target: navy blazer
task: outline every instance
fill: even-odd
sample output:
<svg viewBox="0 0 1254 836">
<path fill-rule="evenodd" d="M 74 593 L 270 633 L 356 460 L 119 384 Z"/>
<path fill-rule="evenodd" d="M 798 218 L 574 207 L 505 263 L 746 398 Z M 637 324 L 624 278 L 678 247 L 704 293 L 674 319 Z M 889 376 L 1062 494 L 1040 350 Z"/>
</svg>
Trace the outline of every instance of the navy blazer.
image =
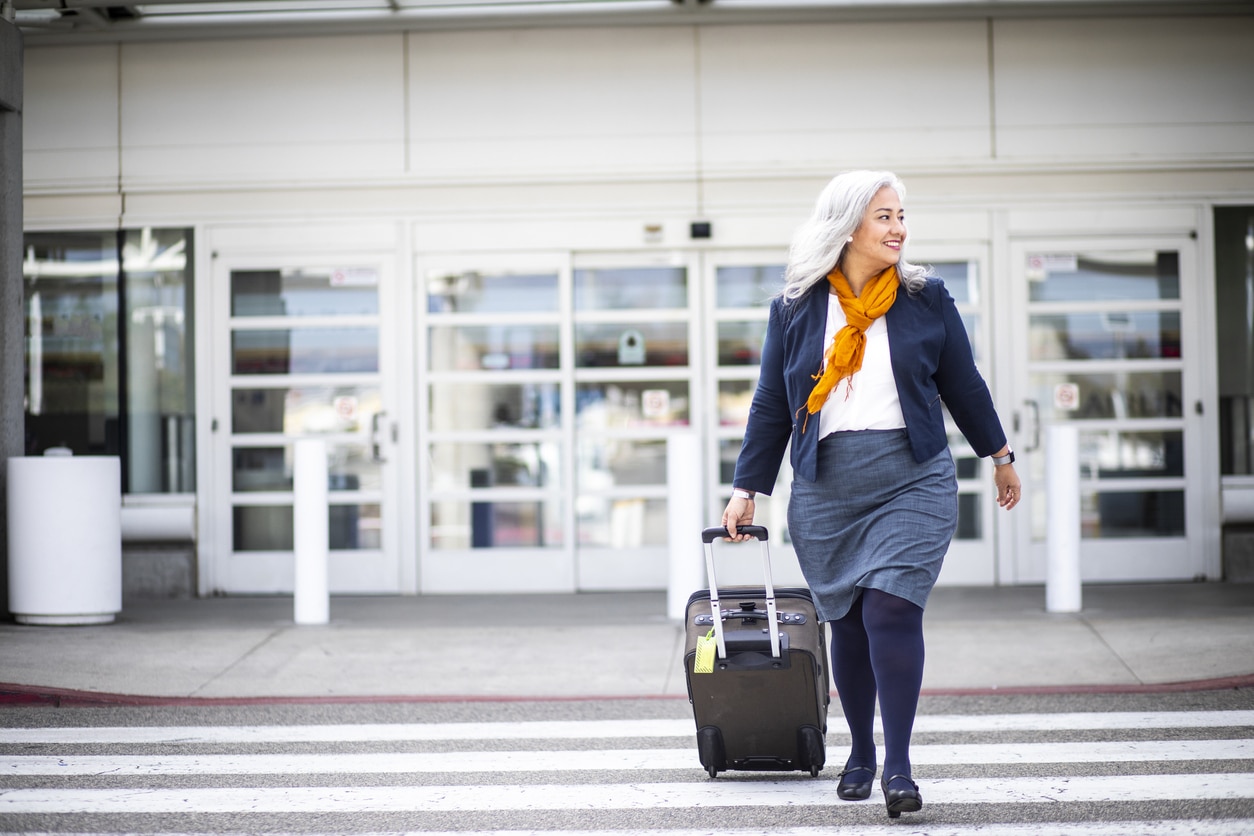
<svg viewBox="0 0 1254 836">
<path fill-rule="evenodd" d="M 920 292 L 911 295 L 903 285 L 886 317 L 893 372 L 914 460 L 923 463 L 946 448 L 948 444 L 941 401 L 978 456 L 994 455 L 1006 444 L 1006 437 L 985 382 L 975 365 L 969 339 L 956 305 L 939 279 L 931 278 Z M 786 304 L 779 296 L 771 303 L 759 378 L 733 480 L 734 486 L 768 495 L 773 490 L 785 448 L 792 439 L 791 462 L 796 475 L 811 482 L 816 480 L 820 416 L 806 414 L 805 403 L 816 381 L 811 377 L 822 367 L 830 288 L 825 280 L 803 296 Z"/>
</svg>

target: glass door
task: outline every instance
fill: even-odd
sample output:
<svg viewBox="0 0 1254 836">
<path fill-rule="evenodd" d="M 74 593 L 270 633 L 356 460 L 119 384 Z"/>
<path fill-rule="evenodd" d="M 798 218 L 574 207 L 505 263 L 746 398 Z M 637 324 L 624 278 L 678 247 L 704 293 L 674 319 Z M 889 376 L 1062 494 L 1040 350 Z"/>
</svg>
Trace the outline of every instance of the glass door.
<svg viewBox="0 0 1254 836">
<path fill-rule="evenodd" d="M 348 256 L 331 260 L 217 259 L 214 274 L 215 321 L 227 325 L 215 334 L 215 424 L 213 431 L 218 508 L 226 510 L 216 527 L 223 554 L 214 567 L 214 589 L 230 593 L 288 592 L 293 585 L 293 448 L 296 438 L 315 437 L 326 441 L 331 592 L 336 593 L 393 593 L 401 591 L 395 514 L 397 425 L 390 367 L 395 353 L 386 316 L 392 284 L 387 261 L 378 257 Z"/>
<path fill-rule="evenodd" d="M 1199 375 L 1202 342 L 1197 317 L 1194 243 L 1189 239 L 1149 241 L 1033 241 L 1012 245 L 1016 297 L 1014 330 L 1020 427 L 1015 442 L 1027 501 L 1016 514 L 1015 582 L 1038 583 L 1047 577 L 1046 546 L 1050 523 L 1044 479 L 1047 429 L 1052 423 L 1078 426 L 1081 523 L 1081 575 L 1085 581 L 1143 581 L 1193 578 L 1205 573 L 1201 531 L 1201 496 L 1205 486 Z"/>
</svg>

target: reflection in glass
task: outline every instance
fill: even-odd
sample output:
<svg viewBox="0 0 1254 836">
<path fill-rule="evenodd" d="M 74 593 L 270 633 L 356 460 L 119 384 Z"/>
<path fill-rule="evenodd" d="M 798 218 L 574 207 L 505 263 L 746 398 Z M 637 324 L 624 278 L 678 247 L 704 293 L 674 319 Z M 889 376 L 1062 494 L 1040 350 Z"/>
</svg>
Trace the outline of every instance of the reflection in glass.
<svg viewBox="0 0 1254 836">
<path fill-rule="evenodd" d="M 503 427 L 546 429 L 557 427 L 560 419 L 559 384 L 547 382 L 513 384 L 461 381 L 431 384 L 430 426 L 433 431 L 469 431 Z"/>
<path fill-rule="evenodd" d="M 238 317 L 265 316 L 326 316 L 371 315 L 379 313 L 378 294 L 379 275 L 375 268 L 309 268 L 272 270 L 234 270 L 230 275 L 231 315 Z"/>
<path fill-rule="evenodd" d="M 1081 473 L 1086 478 L 1182 477 L 1184 473 L 1183 431 L 1149 431 L 1133 432 L 1112 430 L 1105 432 L 1082 432 L 1079 436 Z"/>
<path fill-rule="evenodd" d="M 981 493 L 958 493 L 958 524 L 954 539 L 961 540 L 980 540 L 982 536 L 982 516 L 980 508 Z"/>
<path fill-rule="evenodd" d="M 580 545 L 588 547 L 627 548 L 647 546 L 663 546 L 667 544 L 668 503 L 663 499 L 597 497 L 583 495 L 577 501 L 577 537 Z"/>
<path fill-rule="evenodd" d="M 746 380 L 721 380 L 718 386 L 718 411 L 720 424 L 724 426 L 746 426 L 752 402 L 753 395 L 756 389 L 756 381 Z"/>
<path fill-rule="evenodd" d="M 584 437 L 580 439 L 577 462 L 578 471 L 576 476 L 578 489 L 581 493 L 620 486 L 665 485 L 667 476 L 667 446 L 664 440 L 594 439 Z"/>
<path fill-rule="evenodd" d="M 689 361 L 688 336 L 688 322 L 657 322 L 650 323 L 606 324 L 576 324 L 575 329 L 575 349 L 578 367 L 611 367 L 637 365 L 654 366 L 686 366 Z"/>
<path fill-rule="evenodd" d="M 943 262 L 931 264 L 933 273 L 943 280 L 945 287 L 958 305 L 968 304 L 973 305 L 979 305 L 979 287 L 977 279 L 978 272 L 976 262 Z"/>
<path fill-rule="evenodd" d="M 236 506 L 233 510 L 233 545 L 236 552 L 277 551 L 292 551 L 294 547 L 293 534 L 293 510 L 291 506 Z M 381 549 L 380 506 L 372 504 L 358 505 L 335 504 L 328 507 L 329 545 L 330 550 Z"/>
<path fill-rule="evenodd" d="M 435 277 L 429 280 L 427 286 L 428 312 L 433 313 L 489 313 L 558 312 L 558 277 L 556 273 L 532 274 L 484 274 L 472 271 Z"/>
<path fill-rule="evenodd" d="M 378 333 L 376 328 L 237 330 L 232 333 L 232 370 L 234 374 L 300 374 L 378 372 Z"/>
<path fill-rule="evenodd" d="M 292 491 L 293 487 L 291 447 L 282 445 L 270 447 L 237 447 L 232 450 L 233 464 L 232 489 L 237 492 Z M 364 444 L 337 444 L 328 446 L 328 491 L 382 490 L 382 481 L 379 462 L 375 461 Z"/>
<path fill-rule="evenodd" d="M 1215 207 L 1214 212 L 1215 310 L 1219 407 L 1219 454 L 1222 475 L 1254 475 L 1254 205 Z"/>
<path fill-rule="evenodd" d="M 333 504 L 328 507 L 329 521 L 329 549 L 334 550 L 356 550 L 360 549 L 377 550 L 382 547 L 380 506 L 376 504 L 348 505 Z"/>
<path fill-rule="evenodd" d="M 435 490 L 453 490 L 468 487 L 547 487 L 560 472 L 559 446 L 556 442 L 501 442 L 469 443 L 441 442 L 432 444 L 428 447 L 432 469 L 432 483 Z"/>
<path fill-rule="evenodd" d="M 688 381 L 639 381 L 625 382 L 617 381 L 602 383 L 586 383 L 578 385 L 576 393 L 578 425 L 581 430 L 625 427 L 683 425 L 689 422 Z"/>
<path fill-rule="evenodd" d="M 430 369 L 437 371 L 461 370 L 554 369 L 559 367 L 559 334 L 557 325 L 516 325 L 503 324 L 479 326 L 435 326 L 430 329 Z"/>
<path fill-rule="evenodd" d="M 744 441 L 739 438 L 734 439 L 720 439 L 718 444 L 719 450 L 719 478 L 721 483 L 730 485 L 733 481 L 736 463 Z"/>
<path fill-rule="evenodd" d="M 352 386 L 329 387 L 255 388 L 232 390 L 232 432 L 236 434 L 265 433 L 309 434 L 359 432 L 370 427 L 372 418 L 381 408 L 380 389 Z"/>
<path fill-rule="evenodd" d="M 620 268 L 578 269 L 573 272 L 575 310 L 686 308 L 688 304 L 687 283 L 687 270 L 682 267 L 632 267 Z"/>
<path fill-rule="evenodd" d="M 725 366 L 760 365 L 761 351 L 767 327 L 766 321 L 727 321 L 718 323 L 718 364 Z"/>
<path fill-rule="evenodd" d="M 1060 372 L 1036 373 L 1031 376 L 1031 384 L 1044 421 L 1144 418 L 1176 418 L 1182 416 L 1182 373 L 1177 372 L 1120 372 L 1098 373 Z M 1055 404 L 1056 388 L 1065 384 L 1074 384 L 1078 389 L 1077 409 L 1073 410 L 1060 409 Z"/>
<path fill-rule="evenodd" d="M 233 510 L 233 551 L 293 551 L 293 508 L 289 506 L 236 506 Z"/>
<path fill-rule="evenodd" d="M 1032 360 L 1146 359 L 1177 358 L 1181 357 L 1180 312 L 1110 312 L 1097 313 L 1043 314 L 1031 316 L 1029 341 Z"/>
<path fill-rule="evenodd" d="M 1113 491 L 1089 492 L 1081 497 L 1082 536 L 1087 539 L 1102 539 L 1144 537 L 1179 537 L 1185 535 L 1184 504 L 1184 491 L 1147 491 Z"/>
<path fill-rule="evenodd" d="M 502 547 L 553 547 L 562 545 L 560 503 L 544 501 L 450 501 L 434 501 L 431 506 L 432 548 L 456 549 Z"/>
<path fill-rule="evenodd" d="M 190 230 L 144 228 L 125 232 L 122 255 L 125 286 L 126 326 L 126 377 L 123 388 L 126 397 L 127 459 L 127 491 L 131 493 L 174 493 L 195 491 L 195 425 L 192 255 Z"/>
<path fill-rule="evenodd" d="M 718 267 L 716 273 L 716 285 L 717 307 L 724 308 L 766 307 L 783 286 L 785 267 L 781 265 L 741 266 L 730 266 Z"/>
<path fill-rule="evenodd" d="M 1180 298 L 1179 259 L 1176 251 L 1127 251 L 1122 253 L 1078 254 L 1029 254 L 1027 268 L 1031 302 L 1073 301 L 1176 300 Z"/>
<path fill-rule="evenodd" d="M 119 454 L 119 402 L 118 265 L 117 233 L 111 232 L 35 233 L 26 234 L 23 267 L 26 319 L 26 454 L 41 455 L 48 447 L 68 447 L 76 454 Z"/>
</svg>

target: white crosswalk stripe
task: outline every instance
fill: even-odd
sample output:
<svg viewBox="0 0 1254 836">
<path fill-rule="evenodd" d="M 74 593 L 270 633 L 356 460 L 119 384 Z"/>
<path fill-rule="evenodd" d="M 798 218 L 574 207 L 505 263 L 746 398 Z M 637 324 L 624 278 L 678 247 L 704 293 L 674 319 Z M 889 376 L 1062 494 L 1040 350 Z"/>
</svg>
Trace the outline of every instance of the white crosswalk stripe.
<svg viewBox="0 0 1254 836">
<path fill-rule="evenodd" d="M 482 833 L 559 836 L 621 836 L 631 833 L 683 836 L 726 831 L 793 836 L 923 833 L 933 836 L 1057 834 L 1061 836 L 1148 836 L 1195 833 L 1219 836 L 1254 833 L 1254 711 L 1167 711 L 919 716 L 912 763 L 930 773 L 922 783 L 926 810 L 913 820 L 927 827 L 911 831 L 911 816 L 889 824 L 878 797 L 857 806 L 836 799 L 831 768 L 816 780 L 797 773 L 728 773 L 709 781 L 698 762 L 692 719 L 372 724 L 0 728 L 0 830 L 53 832 L 90 826 L 98 832 L 124 832 L 119 816 L 221 816 L 238 828 L 240 817 L 291 816 L 362 815 L 365 834 L 376 826 L 371 816 L 398 817 L 404 828 L 432 836 L 446 830 L 449 815 L 463 816 L 462 834 L 482 816 Z M 556 824 L 550 829 L 499 831 L 499 816 L 529 815 Z M 777 828 L 736 825 L 751 811 L 790 817 Z M 866 820 L 809 826 L 829 818 L 856 814 Z M 692 830 L 678 825 L 709 816 L 710 830 Z M 644 817 L 639 829 L 615 816 Z M 363 751 L 361 747 L 398 747 L 404 751 Z M 1198 804 L 1217 811 L 1199 819 Z M 435 816 L 424 830 L 421 815 Z"/>
</svg>

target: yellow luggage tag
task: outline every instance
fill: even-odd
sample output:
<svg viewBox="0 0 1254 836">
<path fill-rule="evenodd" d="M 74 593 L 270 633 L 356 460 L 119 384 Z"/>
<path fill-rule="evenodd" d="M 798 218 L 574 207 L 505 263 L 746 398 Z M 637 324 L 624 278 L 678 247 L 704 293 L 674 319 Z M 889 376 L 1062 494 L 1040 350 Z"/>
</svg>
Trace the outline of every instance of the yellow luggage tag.
<svg viewBox="0 0 1254 836">
<path fill-rule="evenodd" d="M 715 629 L 711 629 L 707 635 L 697 638 L 693 673 L 712 673 L 714 669 L 714 664 L 717 648 L 717 640 L 714 636 Z"/>
</svg>

